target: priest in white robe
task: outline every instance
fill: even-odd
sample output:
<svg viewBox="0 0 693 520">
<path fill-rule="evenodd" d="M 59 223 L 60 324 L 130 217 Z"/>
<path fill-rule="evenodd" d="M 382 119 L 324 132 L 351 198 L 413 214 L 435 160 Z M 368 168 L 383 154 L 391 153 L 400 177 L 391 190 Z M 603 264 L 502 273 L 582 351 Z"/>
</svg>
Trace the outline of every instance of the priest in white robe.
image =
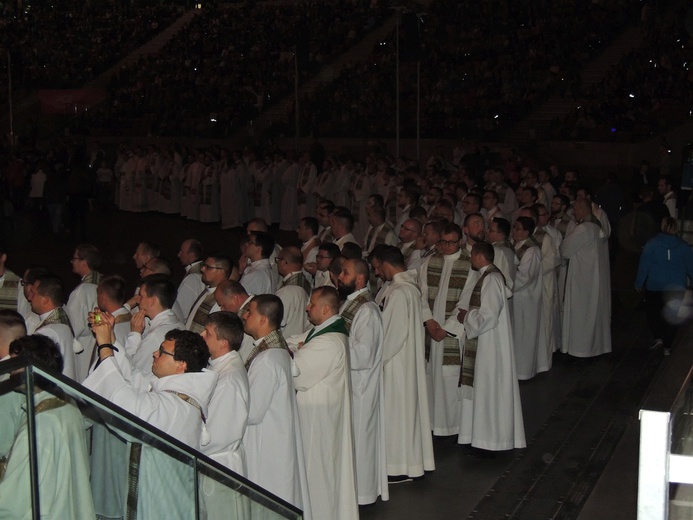
<svg viewBox="0 0 693 520">
<path fill-rule="evenodd" d="M 95 514 L 89 482 L 89 461 L 83 417 L 77 408 L 53 391 L 45 391 L 51 384 L 37 377 L 34 397 L 38 480 L 40 484 L 40 509 L 42 518 L 94 518 Z M 0 449 L 0 456 L 7 456 L 5 471 L 0 483 L 0 518 L 16 519 L 31 518 L 32 502 L 30 487 L 30 442 L 25 411 L 25 401 L 21 395 L 9 393 L 2 396 L 2 445 Z M 13 341 L 11 355 L 28 358 L 58 372 L 63 369 L 61 357 L 54 342 L 40 335 L 24 337 Z M 10 404 L 10 411 L 5 407 Z"/>
<path fill-rule="evenodd" d="M 106 315 L 93 325 L 98 343 L 100 364 L 84 382 L 84 386 L 196 450 L 210 442 L 204 421 L 208 414 L 208 407 L 217 379 L 216 373 L 205 369 L 209 359 L 209 352 L 204 341 L 198 334 L 178 329 L 169 331 L 159 349 L 154 354 L 151 372 L 155 377 L 148 376 L 133 368 L 122 351 L 115 351 L 110 343 L 112 335 L 112 324 Z M 194 495 L 194 468 L 144 444 L 141 450 L 136 489 L 131 479 L 127 507 L 129 513 L 136 513 L 138 518 L 160 518 L 162 504 L 166 504 L 166 515 L 178 518 L 194 517 L 196 508 L 190 497 Z"/>
<path fill-rule="evenodd" d="M 247 459 L 248 479 L 304 511 L 304 518 L 311 518 L 309 493 L 305 473 L 304 458 L 292 370 L 292 362 L 286 342 L 279 331 L 283 312 L 281 300 L 275 295 L 264 294 L 252 297 L 242 316 L 245 333 L 254 338 L 254 343 L 245 365 L 248 370 L 250 403 L 247 428 L 244 438 Z"/>
<path fill-rule="evenodd" d="M 383 378 L 382 372 L 383 327 L 380 309 L 374 302 L 368 287 L 369 277 L 368 263 L 361 259 L 345 261 L 338 279 L 338 288 L 340 295 L 346 299 L 339 310 L 349 331 L 349 350 L 351 374 L 352 409 L 357 478 L 358 500 L 359 505 L 366 505 L 375 502 L 379 495 L 384 502 L 389 499 L 385 454 L 385 434 L 383 426 L 384 409 L 382 397 Z"/>
<path fill-rule="evenodd" d="M 308 322 L 305 310 L 308 303 L 311 287 L 302 271 L 303 257 L 299 249 L 293 245 L 281 250 L 276 259 L 276 265 L 279 275 L 282 276 L 281 286 L 277 289 L 276 294 L 282 301 L 284 309 L 284 316 L 282 326 L 282 332 L 285 337 L 302 334 L 308 329 Z"/>
<path fill-rule="evenodd" d="M 339 314 L 339 297 L 335 288 L 323 287 L 313 291 L 307 310 L 309 321 L 315 326 L 309 332 L 290 339 L 299 342 L 293 359 L 296 369 L 294 380 L 306 466 L 312 513 L 316 518 L 355 519 L 359 518 L 357 497 L 351 404 L 348 334 L 344 321 Z"/>
<path fill-rule="evenodd" d="M 560 248 L 562 257 L 569 262 L 567 270 L 563 319 L 562 352 L 578 357 L 591 357 L 611 352 L 610 315 L 610 301 L 605 301 L 603 284 L 610 288 L 610 278 L 608 270 L 608 258 L 602 258 L 608 254 L 605 236 L 598 225 L 592 221 L 591 206 L 584 198 L 575 201 L 574 209 L 577 224 L 572 232 L 565 237 Z"/>
<path fill-rule="evenodd" d="M 176 300 L 173 310 L 177 317 L 182 321 L 187 320 L 193 305 L 206 286 L 202 279 L 201 269 L 203 262 L 202 254 L 203 254 L 202 244 L 197 239 L 187 239 L 182 244 L 177 256 L 184 267 L 185 271 L 185 275 L 178 288 Z"/>
<path fill-rule="evenodd" d="M 416 271 L 405 271 L 404 257 L 396 247 L 386 247 L 380 254 L 380 269 L 385 280 L 392 283 L 383 287 L 376 301 L 381 301 L 383 306 L 384 345 L 383 350 L 383 396 L 385 412 L 384 421 L 386 444 L 387 472 L 389 476 L 411 478 L 423 476 L 424 471 L 431 471 L 435 469 L 425 371 L 424 336 L 421 298 Z"/>
<path fill-rule="evenodd" d="M 210 369 L 218 375 L 218 380 L 210 402 L 207 420 L 207 430 L 210 436 L 210 442 L 202 447 L 203 453 L 241 476 L 247 477 L 246 460 L 243 439 L 247 425 L 249 401 L 249 386 L 247 372 L 238 352 L 244 336 L 242 320 L 234 313 L 226 312 L 218 312 L 209 315 L 205 328 L 201 334 L 205 341 L 210 353 Z M 246 498 L 209 478 L 203 476 L 201 483 L 202 508 L 207 518 L 221 518 L 228 516 L 235 518 L 243 518 L 249 505 Z"/>
<path fill-rule="evenodd" d="M 510 314 L 507 302 L 512 293 L 505 285 L 503 274 L 493 263 L 494 247 L 487 243 L 478 243 L 473 246 L 471 256 L 472 265 L 480 276 L 467 302 L 460 302 L 456 311 L 446 324 L 447 329 L 456 333 L 461 340 L 463 359 L 459 385 L 461 404 L 460 432 L 458 438 L 458 444 L 468 444 L 479 449 L 495 451 L 526 447 L 526 443 L 519 388 L 515 365 Z"/>
<path fill-rule="evenodd" d="M 519 263 L 516 274 L 513 295 L 513 322 L 514 344 L 517 373 L 520 380 L 532 379 L 538 372 L 548 370 L 548 367 L 542 367 L 539 363 L 539 349 L 545 349 L 545 345 L 540 345 L 542 326 L 542 260 L 540 246 L 533 236 L 534 228 L 534 221 L 528 217 L 518 217 L 513 226 L 513 235 L 515 251 Z"/>
</svg>

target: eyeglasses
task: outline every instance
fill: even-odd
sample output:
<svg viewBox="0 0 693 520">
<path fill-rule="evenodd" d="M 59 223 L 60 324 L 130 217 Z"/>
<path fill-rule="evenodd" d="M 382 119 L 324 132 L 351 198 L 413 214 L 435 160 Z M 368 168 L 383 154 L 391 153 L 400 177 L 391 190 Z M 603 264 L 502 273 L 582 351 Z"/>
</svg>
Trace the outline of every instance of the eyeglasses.
<svg viewBox="0 0 693 520">
<path fill-rule="evenodd" d="M 457 245 L 460 241 L 460 239 L 450 241 L 441 239 L 442 240 L 438 240 L 437 244 L 443 246 L 452 246 Z"/>
<path fill-rule="evenodd" d="M 159 354 L 160 355 L 164 354 L 169 355 L 172 357 L 175 357 L 175 354 L 171 352 L 166 351 L 163 347 L 164 346 L 160 346 L 158 350 Z"/>
<path fill-rule="evenodd" d="M 331 259 L 331 257 L 330 256 L 322 255 L 317 255 L 316 258 L 319 259 Z"/>
<path fill-rule="evenodd" d="M 418 231 L 414 229 L 408 227 L 402 226 L 402 229 L 409 231 L 413 233 L 418 233 Z"/>
<path fill-rule="evenodd" d="M 217 269 L 222 270 L 223 268 L 221 267 L 208 265 L 206 263 L 201 266 L 201 269 Z"/>
</svg>

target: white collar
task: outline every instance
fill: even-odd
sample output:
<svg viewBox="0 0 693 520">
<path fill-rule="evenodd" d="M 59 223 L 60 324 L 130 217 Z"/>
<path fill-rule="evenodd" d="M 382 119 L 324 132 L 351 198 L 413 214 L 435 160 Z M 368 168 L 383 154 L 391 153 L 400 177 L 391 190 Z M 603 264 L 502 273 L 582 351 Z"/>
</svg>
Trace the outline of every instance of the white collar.
<svg viewBox="0 0 693 520">
<path fill-rule="evenodd" d="M 460 257 L 461 253 L 461 249 L 455 253 L 448 255 L 444 255 L 444 260 L 456 260 Z"/>
<path fill-rule="evenodd" d="M 184 267 L 186 274 L 190 271 L 193 267 L 202 262 L 203 261 L 199 260 L 194 262 Z"/>
<path fill-rule="evenodd" d="M 335 315 L 331 317 L 326 320 L 321 324 L 314 327 L 314 331 L 313 335 L 318 332 L 324 329 L 342 317 L 338 314 L 335 314 Z"/>
<path fill-rule="evenodd" d="M 319 239 L 317 235 L 313 235 L 308 241 L 304 242 L 303 241 L 302 249 L 307 245 L 315 240 Z"/>
<path fill-rule="evenodd" d="M 346 297 L 347 301 L 351 301 L 358 297 L 361 294 L 369 290 L 367 287 L 355 291 L 351 294 Z"/>
<path fill-rule="evenodd" d="M 292 272 L 283 277 L 282 281 L 287 281 L 291 276 L 295 274 L 303 272 L 300 270 L 298 271 Z"/>
</svg>

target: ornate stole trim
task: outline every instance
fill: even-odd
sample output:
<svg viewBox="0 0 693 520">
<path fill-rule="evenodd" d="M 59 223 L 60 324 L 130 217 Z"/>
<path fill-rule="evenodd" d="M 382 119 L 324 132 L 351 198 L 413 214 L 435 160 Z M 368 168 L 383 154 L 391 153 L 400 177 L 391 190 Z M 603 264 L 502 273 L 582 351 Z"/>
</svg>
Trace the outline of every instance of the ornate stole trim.
<svg viewBox="0 0 693 520">
<path fill-rule="evenodd" d="M 532 247 L 541 247 L 537 239 L 533 236 L 529 236 L 525 241 L 522 246 L 515 251 L 516 256 L 520 261 L 524 255 L 526 251 Z"/>
<path fill-rule="evenodd" d="M 363 304 L 374 300 L 369 290 L 366 290 L 355 298 L 347 302 L 346 306 L 340 314 L 343 319 L 348 332 L 350 332 L 352 323 L 355 315 Z"/>
<path fill-rule="evenodd" d="M 206 295 L 196 311 L 191 324 L 190 329 L 192 332 L 201 333 L 206 324 L 207 317 L 211 309 L 215 305 L 214 291 Z"/>
<path fill-rule="evenodd" d="M 541 228 L 536 228 L 535 232 L 534 232 L 533 236 L 537 242 L 539 246 L 543 245 L 544 238 L 547 234 L 545 230 Z"/>
<path fill-rule="evenodd" d="M 170 393 L 175 395 L 198 410 L 203 423 L 206 423 L 207 419 L 203 413 L 201 405 L 192 397 L 186 394 L 181 393 L 173 390 L 164 390 L 164 392 Z"/>
<path fill-rule="evenodd" d="M 0 288 L 0 309 L 6 309 L 17 310 L 17 298 L 20 279 L 17 275 L 6 270 L 5 272 L 3 285 Z"/>
<path fill-rule="evenodd" d="M 279 331 L 275 330 L 269 334 L 256 346 L 253 349 L 250 353 L 246 361 L 245 366 L 246 370 L 249 371 L 251 365 L 255 358 L 261 353 L 272 348 L 276 348 L 285 349 L 293 359 L 293 354 L 289 348 L 284 338 Z"/>
<path fill-rule="evenodd" d="M 478 337 L 471 339 L 465 336 L 465 340 L 462 361 L 460 368 L 460 373 L 458 383 L 458 387 L 463 386 L 473 387 L 474 379 L 476 353 L 478 345 Z M 496 272 L 500 273 L 500 270 L 492 263 L 479 279 L 476 284 L 470 297 L 469 310 L 478 309 L 481 305 L 481 291 L 484 279 L 489 273 Z"/>
<path fill-rule="evenodd" d="M 282 287 L 291 286 L 297 286 L 302 288 L 309 295 L 311 291 L 311 287 L 308 281 L 303 273 L 301 271 L 291 274 L 288 279 L 282 283 Z"/>
<path fill-rule="evenodd" d="M 89 283 L 93 284 L 98 285 L 103 277 L 102 274 L 97 271 L 91 271 L 82 281 L 82 283 Z"/>
<path fill-rule="evenodd" d="M 458 302 L 471 268 L 470 256 L 467 250 L 463 247 L 459 258 L 454 261 L 450 275 L 445 303 L 445 319 L 449 318 Z M 444 254 L 437 253 L 430 258 L 427 269 L 428 299 L 430 309 L 433 309 L 439 290 L 444 262 Z M 443 359 L 443 365 L 460 365 L 459 344 L 458 339 L 446 337 L 443 341 L 444 346 Z"/>
<path fill-rule="evenodd" d="M 137 520 L 138 487 L 139 481 L 139 470 L 142 447 L 142 443 L 130 443 L 130 449 L 128 471 L 128 491 L 126 503 L 126 520 Z"/>
<path fill-rule="evenodd" d="M 48 325 L 55 324 L 64 324 L 68 326 L 74 338 L 74 332 L 68 316 L 64 309 L 61 307 L 57 307 L 48 315 L 44 321 L 40 323 L 36 330 L 38 330 Z"/>
<path fill-rule="evenodd" d="M 192 266 L 188 272 L 187 274 L 201 274 L 201 270 L 202 262 L 198 262 L 197 264 Z"/>
<path fill-rule="evenodd" d="M 385 243 L 387 236 L 393 229 L 391 225 L 386 221 L 376 236 L 375 241 L 374 247 L 381 244 Z M 368 242 L 365 246 L 369 246 Z"/>
</svg>

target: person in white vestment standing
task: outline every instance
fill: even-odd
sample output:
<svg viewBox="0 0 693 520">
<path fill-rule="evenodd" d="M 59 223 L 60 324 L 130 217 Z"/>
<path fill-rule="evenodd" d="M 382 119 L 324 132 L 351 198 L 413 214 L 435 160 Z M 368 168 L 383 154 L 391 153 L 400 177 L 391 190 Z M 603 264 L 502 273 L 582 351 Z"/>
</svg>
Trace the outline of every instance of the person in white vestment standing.
<svg viewBox="0 0 693 520">
<path fill-rule="evenodd" d="M 277 276 L 270 263 L 270 257 L 274 250 L 275 241 L 270 234 L 257 231 L 248 234 L 246 239 L 242 245 L 244 252 L 239 269 L 244 268 L 242 271 L 240 282 L 249 293 L 258 294 L 275 294 L 277 286 Z M 243 265 L 243 260 L 246 256 L 250 261 L 249 265 Z"/>
<path fill-rule="evenodd" d="M 39 507 L 42 518 L 59 519 L 96 518 L 89 482 L 89 458 L 83 418 L 78 409 L 52 383 L 36 375 L 34 401 L 36 462 L 40 487 Z M 11 438 L 3 438 L 0 456 L 7 457 L 3 475 L 0 479 L 0 518 L 15 519 L 32 517 L 32 498 L 29 485 L 31 461 L 29 450 L 30 443 L 26 415 L 19 400 L 14 414 L 10 414 L 3 408 L 3 432 L 11 432 Z M 10 356 L 24 358 L 56 372 L 63 371 L 62 357 L 56 343 L 46 336 L 34 335 L 17 338 L 10 345 Z M 14 397 L 4 394 L 3 401 L 7 398 Z"/>
<path fill-rule="evenodd" d="M 145 374 L 131 365 L 126 355 L 112 344 L 112 317 L 100 314 L 100 320 L 92 325 L 97 340 L 100 364 L 84 382 L 85 387 L 198 451 L 210 440 L 205 424 L 210 400 L 217 381 L 217 374 L 206 369 L 210 354 L 204 340 L 199 334 L 179 329 L 169 330 L 159 348 L 154 354 L 150 373 Z M 128 518 L 136 514 L 137 518 L 162 518 L 164 503 L 166 517 L 191 518 L 195 516 L 196 506 L 193 497 L 194 469 L 144 444 L 140 449 L 136 443 L 131 443 L 127 502 L 124 509 Z"/>
<path fill-rule="evenodd" d="M 306 310 L 310 321 L 314 326 L 309 332 L 290 338 L 292 345 L 298 344 L 294 354 L 296 399 L 299 416 L 310 496 L 311 510 L 315 518 L 334 519 L 358 519 L 358 510 L 353 435 L 349 361 L 348 332 L 344 320 L 339 314 L 339 296 L 336 289 L 329 287 L 322 287 L 313 291 Z"/>
<path fill-rule="evenodd" d="M 74 336 L 69 318 L 63 306 L 64 296 L 64 284 L 60 278 L 52 274 L 44 274 L 37 277 L 34 285 L 31 302 L 32 311 L 39 317 L 35 333 L 49 337 L 58 344 L 63 358 L 63 374 L 72 379 L 76 380 L 76 367 L 75 352 L 82 348 Z"/>
<path fill-rule="evenodd" d="M 430 380 L 430 397 L 429 401 L 433 434 L 438 436 L 458 435 L 459 421 L 459 403 L 457 388 L 460 360 L 458 339 L 449 336 L 442 326 L 451 314 L 465 289 L 471 286 L 469 280 L 475 276 L 471 269 L 469 252 L 466 247 L 461 247 L 463 232 L 457 224 L 452 223 L 445 226 L 437 246 L 438 252 L 428 257 L 421 268 L 419 284 L 421 291 L 421 301 L 423 322 L 430 337 L 430 352 L 428 357 L 427 376 Z M 471 214 L 466 218 L 475 231 L 465 226 L 465 231 L 479 240 L 484 240 L 484 222 L 481 214 Z"/>
<path fill-rule="evenodd" d="M 306 478 L 303 449 L 292 370 L 291 354 L 286 342 L 279 330 L 283 317 L 283 306 L 278 296 L 265 294 L 253 296 L 242 315 L 245 333 L 255 338 L 254 344 L 245 365 L 248 372 L 250 391 L 250 403 L 247 429 L 244 438 L 247 460 L 248 478 L 257 484 L 304 511 L 304 518 L 310 518 L 310 503 Z"/>
<path fill-rule="evenodd" d="M 316 262 L 320 241 L 318 237 L 318 222 L 316 218 L 312 217 L 306 217 L 300 220 L 297 229 L 297 234 L 302 243 L 301 250 L 304 264 L 303 268 L 303 272 L 312 287 L 316 266 Z"/>
<path fill-rule="evenodd" d="M 533 218 L 522 216 L 518 216 L 513 226 L 514 250 L 519 262 L 516 273 L 513 294 L 513 326 L 515 354 L 517 373 L 520 380 L 531 379 L 539 372 L 548 370 L 549 366 L 540 366 L 539 348 L 545 348 L 540 343 L 542 332 L 542 294 L 543 290 L 542 275 L 542 261 L 540 245 L 533 236 L 535 225 Z"/>
<path fill-rule="evenodd" d="M 566 235 L 560 246 L 561 255 L 568 263 L 565 285 L 564 307 L 561 351 L 576 357 L 591 357 L 611 352 L 610 315 L 610 301 L 605 301 L 604 292 L 610 290 L 610 280 L 607 239 L 601 230 L 597 220 L 592 215 L 591 202 L 586 199 L 578 199 L 573 206 L 576 224 L 573 231 Z"/>
<path fill-rule="evenodd" d="M 214 253 L 207 256 L 204 262 L 200 265 L 201 281 L 205 286 L 193 304 L 185 324 L 186 329 L 199 333 L 204 329 L 206 318 L 209 314 L 219 311 L 220 309 L 214 297 L 214 294 L 219 284 L 226 280 L 231 276 L 233 265 L 231 258 L 227 255 L 223 253 Z"/>
<path fill-rule="evenodd" d="M 187 239 L 182 243 L 177 256 L 184 268 L 186 273 L 178 288 L 177 297 L 173 309 L 179 319 L 182 321 L 186 320 L 189 315 L 193 305 L 200 294 L 205 288 L 205 284 L 202 280 L 202 276 L 201 269 L 203 261 L 203 248 L 201 243 L 195 239 Z"/>
<path fill-rule="evenodd" d="M 219 376 L 209 407 L 207 421 L 207 430 L 210 436 L 210 443 L 201 447 L 203 453 L 241 476 L 247 477 L 245 453 L 243 438 L 247 424 L 249 401 L 249 386 L 247 372 L 238 352 L 244 336 L 242 320 L 234 313 L 228 312 L 217 312 L 209 315 L 205 328 L 201 333 L 211 354 L 209 368 Z M 237 493 L 216 483 L 213 479 L 203 477 L 201 482 L 202 508 L 205 519 L 219 519 L 227 517 L 242 518 L 249 503 Z"/>
<path fill-rule="evenodd" d="M 90 244 L 78 244 L 75 249 L 71 261 L 73 272 L 81 277 L 81 282 L 71 293 L 65 306 L 75 337 L 81 346 L 81 352 L 77 353 L 75 367 L 78 381 L 83 381 L 87 375 L 94 348 L 94 339 L 87 318 L 88 313 L 96 306 L 97 294 L 97 286 L 103 276 L 97 271 L 101 263 L 101 253 L 96 247 Z"/>
<path fill-rule="evenodd" d="M 457 443 L 484 450 L 497 451 L 526 447 L 524 428 L 519 388 L 515 365 L 510 314 L 507 302 L 512 293 L 505 284 L 504 276 L 493 263 L 495 248 L 491 244 L 480 242 L 472 246 L 471 257 L 472 266 L 480 275 L 467 301 L 459 303 L 456 311 L 446 324 L 447 329 L 458 334 L 461 339 L 463 357 L 460 374 L 459 387 L 461 402 L 460 431 Z"/>
<path fill-rule="evenodd" d="M 360 506 L 375 502 L 380 495 L 383 501 L 389 500 L 385 454 L 385 434 L 382 422 L 384 414 L 382 395 L 382 365 L 383 331 L 381 311 L 374 302 L 368 287 L 369 277 L 368 263 L 360 258 L 345 261 L 338 279 L 338 290 L 344 301 L 340 309 L 340 313 L 349 331 L 349 347 L 355 455 L 356 459 L 358 501 Z"/>
<path fill-rule="evenodd" d="M 290 246 L 281 250 L 276 259 L 277 270 L 282 278 L 280 286 L 275 293 L 282 301 L 284 309 L 284 319 L 282 325 L 282 332 L 285 337 L 304 333 L 308 326 L 305 310 L 311 290 L 311 286 L 302 272 L 303 257 L 298 247 Z"/>
<path fill-rule="evenodd" d="M 375 299 L 382 302 L 384 334 L 383 353 L 383 397 L 385 413 L 384 420 L 386 448 L 387 474 L 394 480 L 410 479 L 423 476 L 425 471 L 431 471 L 435 469 L 425 371 L 424 334 L 421 299 L 416 270 L 406 271 L 402 253 L 395 247 L 386 246 L 379 252 L 380 272 L 387 283 Z"/>
<path fill-rule="evenodd" d="M 4 361 L 10 358 L 10 353 L 9 346 L 14 340 L 27 335 L 26 325 L 23 317 L 16 311 L 8 309 L 0 309 L 0 361 Z M 0 382 L 10 377 L 8 374 L 0 375 Z"/>
<path fill-rule="evenodd" d="M 222 311 L 231 312 L 237 314 L 239 318 L 242 318 L 249 303 L 255 295 L 249 295 L 241 284 L 227 279 L 220 284 L 214 294 L 216 303 Z M 246 362 L 249 355 L 253 348 L 253 338 L 245 332 L 239 352 L 244 364 Z"/>
</svg>

